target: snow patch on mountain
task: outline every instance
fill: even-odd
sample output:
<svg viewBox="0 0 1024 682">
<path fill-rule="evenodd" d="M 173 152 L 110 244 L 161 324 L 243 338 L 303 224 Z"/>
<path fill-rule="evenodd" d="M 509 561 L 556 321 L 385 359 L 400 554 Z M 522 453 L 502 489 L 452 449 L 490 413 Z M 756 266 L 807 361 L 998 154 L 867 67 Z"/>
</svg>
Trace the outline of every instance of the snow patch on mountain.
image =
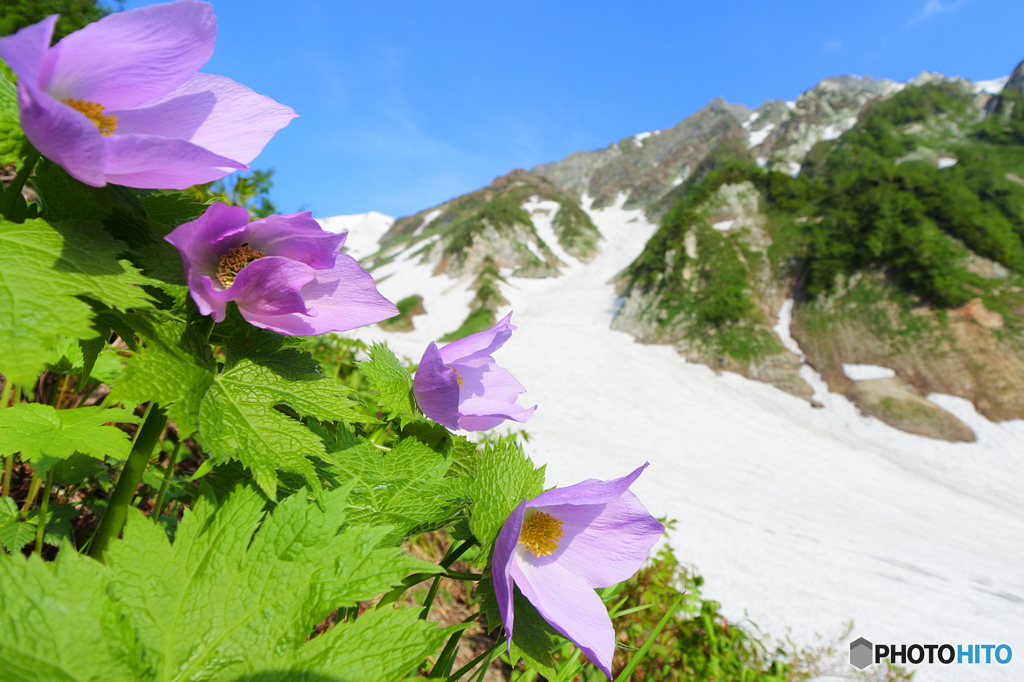
<svg viewBox="0 0 1024 682">
<path fill-rule="evenodd" d="M 323 229 L 330 232 L 338 233 L 347 231 L 349 233 L 344 245 L 346 252 L 358 260 L 377 251 L 379 247 L 378 243 L 380 239 L 394 223 L 395 219 L 381 213 L 371 211 L 366 213 L 359 214 L 338 216 L 317 220 Z"/>
</svg>

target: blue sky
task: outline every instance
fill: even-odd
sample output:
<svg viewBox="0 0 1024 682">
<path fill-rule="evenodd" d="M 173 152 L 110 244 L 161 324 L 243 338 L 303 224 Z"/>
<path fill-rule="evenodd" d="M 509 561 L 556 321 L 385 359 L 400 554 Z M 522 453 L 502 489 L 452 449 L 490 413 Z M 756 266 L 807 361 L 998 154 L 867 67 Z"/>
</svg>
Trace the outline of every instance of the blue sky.
<svg viewBox="0 0 1024 682">
<path fill-rule="evenodd" d="M 375 210 L 398 218 L 480 187 L 515 168 L 557 160 L 576 150 L 601 148 L 630 134 L 672 126 L 717 96 L 753 107 L 767 99 L 792 99 L 827 76 L 850 73 L 905 81 L 925 69 L 977 80 L 1007 75 L 1024 57 L 1024 3 L 1019 0 L 873 0 L 826 2 L 820 0 L 628 2 L 492 1 L 447 2 L 312 0 L 290 3 L 265 0 L 212 0 L 220 27 L 215 55 L 203 71 L 225 75 L 293 107 L 301 115 L 275 137 L 252 166 L 276 169 L 272 199 L 283 213 L 309 208 L 318 217 Z M 126 9 L 154 3 L 143 0 L 127 0 Z"/>
</svg>

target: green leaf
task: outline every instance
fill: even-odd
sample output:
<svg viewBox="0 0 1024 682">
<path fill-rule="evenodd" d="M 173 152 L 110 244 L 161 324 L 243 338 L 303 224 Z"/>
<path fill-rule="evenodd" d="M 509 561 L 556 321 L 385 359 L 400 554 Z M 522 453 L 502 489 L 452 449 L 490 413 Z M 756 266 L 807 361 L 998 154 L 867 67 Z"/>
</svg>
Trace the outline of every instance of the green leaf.
<svg viewBox="0 0 1024 682">
<path fill-rule="evenodd" d="M 123 541 L 113 542 L 105 557 L 112 571 L 112 593 L 128 610 L 159 681 L 203 680 L 278 679 L 259 675 L 280 670 L 283 679 L 324 679 L 314 676 L 344 671 L 344 680 L 388 680 L 410 670 L 441 641 L 446 631 L 416 622 L 415 611 L 382 610 L 350 624 L 338 623 L 327 640 L 306 642 L 315 625 L 340 606 L 350 607 L 400 583 L 408 574 L 419 571 L 440 572 L 436 565 L 400 554 L 397 549 L 374 549 L 385 529 L 350 525 L 345 515 L 347 488 L 327 492 L 323 511 L 301 494 L 287 498 L 264 520 L 264 498 L 252 487 L 238 487 L 220 506 L 208 489 L 178 527 L 173 546 L 160 529 L 136 510 L 130 514 Z M 352 671 L 338 669 L 339 663 L 353 664 Z M 348 651 L 333 651 L 332 641 Z"/>
<path fill-rule="evenodd" d="M 0 167 L 13 163 L 20 165 L 25 153 L 26 138 L 19 124 L 19 113 L 17 105 L 17 91 L 15 85 L 0 75 Z"/>
<path fill-rule="evenodd" d="M 141 202 L 145 208 L 151 221 L 165 227 L 160 233 L 166 234 L 179 225 L 194 220 L 204 213 L 210 207 L 206 204 L 194 202 L 189 196 L 181 192 L 170 192 L 149 195 L 140 198 Z"/>
<path fill-rule="evenodd" d="M 521 501 L 531 499 L 543 492 L 544 476 L 544 466 L 535 469 L 533 463 L 516 443 L 500 440 L 493 444 L 489 444 L 480 458 L 477 471 L 468 488 L 468 493 L 473 502 L 470 526 L 473 533 L 480 542 L 482 550 L 477 560 L 482 566 L 490 554 L 495 540 L 509 515 Z"/>
<path fill-rule="evenodd" d="M 100 563 L 77 554 L 73 548 L 65 547 L 53 563 L 45 563 L 34 555 L 27 559 L 19 554 L 0 556 L 0 658 L 3 662 L 3 680 L 11 682 L 128 682 L 151 679 L 135 640 L 135 633 L 121 606 L 108 597 L 109 571 Z"/>
<path fill-rule="evenodd" d="M 379 395 L 378 403 L 388 414 L 389 418 L 401 417 L 403 425 L 417 413 L 412 392 L 412 382 L 409 374 L 394 354 L 386 345 L 374 343 L 369 350 L 370 361 L 357 363 L 368 379 L 372 389 Z"/>
<path fill-rule="evenodd" d="M 107 455 L 126 460 L 130 450 L 130 439 L 125 432 L 106 423 L 138 423 L 142 420 L 125 409 L 94 406 L 63 410 L 57 410 L 47 405 L 31 403 L 20 403 L 0 411 L 0 454 L 8 455 L 20 451 L 22 460 L 32 463 L 38 470 L 46 470 L 58 461 L 68 459 L 75 451 L 100 459 Z"/>
<path fill-rule="evenodd" d="M 466 480 L 447 476 L 452 460 L 414 438 L 405 438 L 388 452 L 382 451 L 369 441 L 362 440 L 337 450 L 330 450 L 325 458 L 330 474 L 339 484 L 355 484 L 350 501 L 350 517 L 355 521 L 392 526 L 392 530 L 384 540 L 384 544 L 397 544 L 410 535 L 449 526 L 456 520 L 466 504 Z"/>
<path fill-rule="evenodd" d="M 17 505 L 11 497 L 3 496 L 0 500 L 0 544 L 6 552 L 14 553 L 18 552 L 27 544 L 35 539 L 36 525 L 25 523 L 22 519 Z"/>
<path fill-rule="evenodd" d="M 93 326 L 94 311 L 87 301 L 93 300 L 120 310 L 149 307 L 151 299 L 139 285 L 153 283 L 130 264 L 116 258 L 125 245 L 115 241 L 95 224 L 86 222 L 49 223 L 31 218 L 20 225 L 0 220 L 0 272 L 5 273 L 0 285 L 0 362 L 0 372 L 21 386 L 31 386 L 50 358 L 50 349 L 39 341 L 61 335 L 83 339 L 92 339 L 98 334 Z"/>
</svg>

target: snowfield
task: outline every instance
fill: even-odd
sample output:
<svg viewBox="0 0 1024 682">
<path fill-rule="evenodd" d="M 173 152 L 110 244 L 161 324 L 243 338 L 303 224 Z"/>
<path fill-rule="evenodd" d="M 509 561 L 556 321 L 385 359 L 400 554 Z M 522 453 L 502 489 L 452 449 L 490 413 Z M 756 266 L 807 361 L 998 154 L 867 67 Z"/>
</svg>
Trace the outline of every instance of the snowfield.
<svg viewBox="0 0 1024 682">
<path fill-rule="evenodd" d="M 835 672 L 845 675 L 854 670 L 846 662 L 849 641 L 862 636 L 877 644 L 1010 644 L 1015 656 L 1009 665 L 919 665 L 914 680 L 1024 680 L 1024 421 L 992 423 L 977 414 L 968 401 L 946 396 L 929 396 L 976 431 L 977 442 L 953 444 L 907 434 L 860 414 L 845 397 L 831 393 L 810 366 L 801 370 L 824 408 L 818 409 L 769 385 L 685 362 L 671 347 L 636 344 L 629 335 L 608 328 L 617 306 L 610 280 L 638 255 L 655 229 L 640 211 L 623 210 L 624 196 L 615 207 L 588 212 L 604 236 L 599 257 L 586 265 L 559 251 L 566 265 L 560 278 L 512 279 L 501 289 L 511 304 L 518 329 L 496 358 L 529 389 L 519 404 L 540 406 L 525 427 L 531 437 L 526 449 L 535 462 L 546 464 L 548 485 L 619 477 L 647 460 L 651 465 L 632 488 L 652 513 L 678 520 L 670 541 L 678 557 L 705 577 L 704 596 L 720 601 L 728 618 L 754 621 L 765 636 L 808 644 L 835 641 L 852 619 L 854 631 L 838 644 Z M 394 300 L 420 293 L 428 314 L 415 317 L 413 333 L 385 333 L 376 326 L 351 333 L 366 340 L 386 340 L 399 355 L 418 361 L 427 343 L 457 328 L 468 313 L 469 282 L 431 276 L 434 267 L 399 258 L 374 272 L 383 294 Z M 553 201 L 529 205 L 539 229 L 548 245 Z M 789 303 L 781 312 L 778 330 L 787 346 L 797 347 L 788 333 Z M 363 220 L 362 227 L 379 236 L 385 229 Z M 353 234 L 348 245 L 365 244 Z M 336 217 L 325 224 L 348 224 Z"/>
</svg>

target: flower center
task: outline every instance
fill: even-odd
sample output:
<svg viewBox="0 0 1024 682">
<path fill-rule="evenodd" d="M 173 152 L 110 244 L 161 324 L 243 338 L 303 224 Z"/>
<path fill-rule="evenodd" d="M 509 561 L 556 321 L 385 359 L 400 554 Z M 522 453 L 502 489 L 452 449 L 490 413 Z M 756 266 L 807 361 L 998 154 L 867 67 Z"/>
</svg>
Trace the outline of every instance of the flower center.
<svg viewBox="0 0 1024 682">
<path fill-rule="evenodd" d="M 103 106 L 97 103 L 85 100 L 68 98 L 61 101 L 65 104 L 82 113 L 94 123 L 101 134 L 107 136 L 111 135 L 116 131 L 117 125 L 117 117 L 103 113 Z"/>
<path fill-rule="evenodd" d="M 463 383 L 463 379 L 459 373 L 455 368 L 450 365 L 445 365 L 453 370 L 458 383 L 459 388 L 462 389 L 464 384 Z"/>
<path fill-rule="evenodd" d="M 559 541 L 562 537 L 564 522 L 547 513 L 538 511 L 524 520 L 520 535 L 519 542 L 523 544 L 537 557 L 551 555 L 558 547 Z"/>
<path fill-rule="evenodd" d="M 226 289 L 232 285 L 238 273 L 250 263 L 266 255 L 262 252 L 250 248 L 246 242 L 239 247 L 230 249 L 228 253 L 221 258 L 217 272 L 217 278 Z"/>
</svg>

